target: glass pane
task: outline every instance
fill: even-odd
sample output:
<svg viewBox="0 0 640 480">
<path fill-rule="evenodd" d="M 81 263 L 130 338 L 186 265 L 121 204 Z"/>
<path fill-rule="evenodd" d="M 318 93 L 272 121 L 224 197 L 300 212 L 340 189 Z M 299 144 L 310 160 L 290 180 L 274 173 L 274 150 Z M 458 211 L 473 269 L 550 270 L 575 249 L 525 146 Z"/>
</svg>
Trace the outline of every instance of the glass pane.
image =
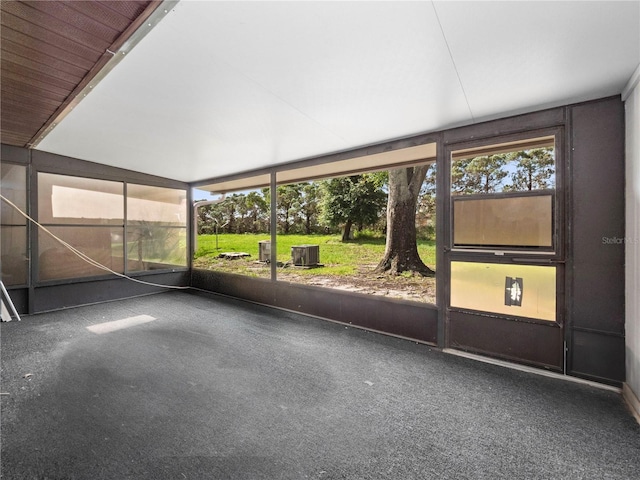
<svg viewBox="0 0 640 480">
<path fill-rule="evenodd" d="M 123 257 L 123 227 L 47 227 L 51 232 L 89 257 L 112 270 L 122 273 L 124 264 Z M 45 280 L 103 275 L 108 273 L 84 261 L 41 229 L 39 235 L 39 280 Z"/>
<path fill-rule="evenodd" d="M 171 268 L 178 266 L 183 267 L 187 265 L 187 229 L 154 225 L 145 226 L 127 227 L 127 249 L 128 271 L 145 271 Z"/>
<path fill-rule="evenodd" d="M 224 272 L 263 278 L 271 278 L 270 259 L 270 203 L 269 188 L 264 189 L 227 193 L 223 201 L 200 206 L 197 213 L 198 231 L 193 267 L 203 269 L 213 269 Z M 199 196 L 195 200 L 203 198 Z"/>
<path fill-rule="evenodd" d="M 25 226 L 2 226 L 0 234 L 1 236 L 1 254 L 2 280 L 6 286 L 15 285 L 22 285 L 27 283 L 28 262 L 27 249 L 27 230 Z"/>
<path fill-rule="evenodd" d="M 131 184 L 127 184 L 127 216 L 128 224 L 155 224 L 185 226 L 187 225 L 187 192 L 186 190 Z"/>
<path fill-rule="evenodd" d="M 26 189 L 26 166 L 8 164 L 4 162 L 0 164 L 0 173 L 1 177 L 0 190 L 3 196 L 15 204 L 21 210 L 26 213 L 27 198 Z M 7 203 L 2 200 L 0 215 L 2 225 L 26 225 L 26 219 Z"/>
<path fill-rule="evenodd" d="M 416 302 L 435 303 L 435 277 L 421 274 L 429 268 L 435 268 L 435 164 L 425 164 L 412 167 L 405 167 L 394 170 L 328 178 L 304 183 L 284 184 L 277 187 L 277 205 L 278 259 L 282 267 L 277 270 L 277 280 L 298 284 L 311 285 Z"/>
<path fill-rule="evenodd" d="M 487 147 L 482 149 L 484 154 L 473 156 L 465 156 L 464 153 L 454 152 L 451 170 L 451 195 L 486 194 L 505 192 L 520 192 L 555 189 L 555 151 L 552 144 L 538 148 L 526 148 L 512 151 L 504 146 Z"/>
<path fill-rule="evenodd" d="M 117 182 L 45 173 L 38 173 L 38 212 L 40 224 L 69 224 L 116 225 L 124 223 L 124 210 L 123 183 Z"/>
<path fill-rule="evenodd" d="M 451 180 L 453 247 L 516 248 L 543 249 L 552 250 L 554 246 L 554 196 L 556 181 L 554 136 L 548 136 L 456 151 L 452 153 Z"/>
<path fill-rule="evenodd" d="M 553 244 L 553 194 L 546 195 L 522 195 L 487 198 L 488 197 L 459 197 L 453 199 L 453 220 L 454 246 L 521 247 L 540 247 L 551 248 Z"/>
<path fill-rule="evenodd" d="M 451 262 L 451 307 L 475 310 L 494 313 L 552 321 L 556 320 L 556 266 L 517 265 L 468 262 Z"/>
</svg>

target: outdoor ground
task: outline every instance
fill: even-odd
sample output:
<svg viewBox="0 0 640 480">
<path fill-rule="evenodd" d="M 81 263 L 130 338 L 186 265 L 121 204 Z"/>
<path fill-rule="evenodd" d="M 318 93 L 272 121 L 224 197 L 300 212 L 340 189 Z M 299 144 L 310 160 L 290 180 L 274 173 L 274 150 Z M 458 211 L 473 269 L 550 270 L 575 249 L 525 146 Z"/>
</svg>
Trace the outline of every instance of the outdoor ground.
<svg viewBox="0 0 640 480">
<path fill-rule="evenodd" d="M 397 276 L 381 275 L 373 272 L 375 265 L 362 266 L 358 273 L 349 275 L 331 275 L 322 273 L 322 268 L 310 269 L 304 269 L 292 266 L 278 268 L 277 278 L 281 281 L 286 281 L 299 284 L 312 285 L 356 292 L 427 303 L 435 303 L 436 299 L 435 277 L 422 277 L 418 275 L 403 275 Z M 193 262 L 195 268 L 213 269 L 233 273 L 239 273 L 237 267 L 240 263 L 244 264 L 243 272 L 250 271 L 256 276 L 266 278 L 270 276 L 270 265 L 254 260 L 229 260 L 213 258 L 201 258 Z M 313 274 L 306 273 L 313 269 Z M 246 265 L 251 262 L 254 266 Z"/>
<path fill-rule="evenodd" d="M 384 252 L 384 238 L 361 238 L 345 243 L 341 242 L 337 236 L 325 235 L 284 235 L 278 237 L 278 260 L 280 265 L 277 271 L 278 280 L 301 284 L 325 287 L 426 303 L 436 303 L 435 277 L 424 277 L 407 273 L 397 276 L 393 276 L 375 273 L 375 269 Z M 215 235 L 199 235 L 198 240 L 198 251 L 193 264 L 195 268 L 210 269 L 265 278 L 270 278 L 270 265 L 259 261 L 258 243 L 269 238 L 268 235 L 249 235 L 219 234 L 216 242 Z M 291 245 L 319 244 L 321 266 L 314 268 L 305 268 L 293 266 L 290 261 Z M 421 240 L 418 245 L 419 253 L 425 263 L 435 270 L 435 246 L 433 241 Z M 249 253 L 249 256 L 231 259 L 219 258 L 221 253 Z"/>
</svg>

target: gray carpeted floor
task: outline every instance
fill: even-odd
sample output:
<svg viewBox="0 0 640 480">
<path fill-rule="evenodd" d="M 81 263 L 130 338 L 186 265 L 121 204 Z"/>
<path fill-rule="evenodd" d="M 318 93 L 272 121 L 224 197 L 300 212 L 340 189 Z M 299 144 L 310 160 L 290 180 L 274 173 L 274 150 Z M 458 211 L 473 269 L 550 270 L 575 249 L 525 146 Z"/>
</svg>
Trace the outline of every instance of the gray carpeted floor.
<svg viewBox="0 0 640 480">
<path fill-rule="evenodd" d="M 495 366 L 443 353 L 428 346 L 228 299 L 176 292 L 34 316 L 1 325 L 2 359 L 2 478 L 11 479 L 555 479 L 640 479 L 640 428 L 615 392 Z M 157 320 L 109 333 L 95 334 L 85 327 L 146 314 Z"/>
</svg>

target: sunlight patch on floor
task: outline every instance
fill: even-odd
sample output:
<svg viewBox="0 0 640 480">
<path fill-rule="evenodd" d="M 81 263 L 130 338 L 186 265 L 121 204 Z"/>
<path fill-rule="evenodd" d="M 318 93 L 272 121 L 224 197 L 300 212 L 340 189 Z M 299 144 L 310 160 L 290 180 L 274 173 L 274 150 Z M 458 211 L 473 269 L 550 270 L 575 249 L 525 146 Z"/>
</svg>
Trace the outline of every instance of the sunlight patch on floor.
<svg viewBox="0 0 640 480">
<path fill-rule="evenodd" d="M 86 327 L 88 331 L 98 334 L 102 334 L 109 333 L 127 328 L 146 323 L 156 320 L 156 318 L 148 315 L 140 315 L 113 321 L 97 324 Z"/>
</svg>

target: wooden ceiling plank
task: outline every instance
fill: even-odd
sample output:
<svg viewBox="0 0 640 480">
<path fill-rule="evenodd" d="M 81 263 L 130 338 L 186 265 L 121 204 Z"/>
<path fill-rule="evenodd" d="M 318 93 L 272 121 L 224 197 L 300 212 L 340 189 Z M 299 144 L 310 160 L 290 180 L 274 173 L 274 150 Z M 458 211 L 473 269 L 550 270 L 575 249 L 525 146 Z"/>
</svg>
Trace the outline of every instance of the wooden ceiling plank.
<svg viewBox="0 0 640 480">
<path fill-rule="evenodd" d="M 3 68 L 7 71 L 28 79 L 40 80 L 50 84 L 58 88 L 62 88 L 66 90 L 72 90 L 79 81 L 74 82 L 70 81 L 66 78 L 62 78 L 59 72 L 49 69 L 49 72 L 36 71 L 18 64 L 10 62 L 3 58 L 2 60 Z M 50 72 L 54 75 L 49 75 Z"/>
<path fill-rule="evenodd" d="M 29 58 L 38 59 L 42 58 L 41 62 L 51 66 L 67 74 L 82 78 L 92 66 L 93 62 L 83 57 L 62 49 L 56 46 L 28 36 L 22 33 L 6 27 L 1 29 L 2 51 L 12 51 L 15 53 Z"/>
<path fill-rule="evenodd" d="M 9 28 L 15 31 L 21 32 L 26 38 L 23 44 L 31 48 L 37 48 L 38 44 L 44 43 L 60 51 L 60 57 L 65 59 L 69 56 L 69 60 L 79 57 L 91 65 L 99 58 L 100 53 L 95 50 L 49 30 L 33 24 L 22 18 L 7 15 L 3 15 L 2 30 Z M 8 21 L 4 21 L 5 17 Z"/>
<path fill-rule="evenodd" d="M 48 119 L 45 110 L 39 107 L 26 106 L 23 102 L 5 101 L 1 107 L 6 110 L 7 115 L 3 122 L 26 124 L 41 124 Z M 30 113 L 33 115 L 24 115 L 25 111 Z"/>
<path fill-rule="evenodd" d="M 6 130 L 12 131 L 21 136 L 26 134 L 27 132 L 32 131 L 39 128 L 41 126 L 34 120 L 28 122 L 24 121 L 20 121 L 8 120 L 3 122 L 2 128 Z"/>
<path fill-rule="evenodd" d="M 2 82 L 2 91 L 6 94 L 11 93 L 15 95 L 20 95 L 29 98 L 36 98 L 40 99 L 53 107 L 55 105 L 60 105 L 61 99 L 61 95 L 56 95 L 50 92 L 37 90 L 39 89 L 23 81 L 17 80 L 14 78 L 4 78 Z M 1 100 L 4 102 L 4 98 Z"/>
<path fill-rule="evenodd" d="M 93 2 L 78 2 L 78 8 L 71 8 L 67 2 L 60 1 L 48 2 L 37 1 L 39 2 L 31 2 L 30 6 L 52 19 L 56 24 L 61 26 L 61 30 L 71 32 L 74 38 L 78 35 L 88 35 L 92 38 L 97 38 L 110 44 L 119 35 L 120 30 L 110 25 L 105 18 L 101 21 L 86 15 L 84 6 Z"/>
<path fill-rule="evenodd" d="M 146 1 L 107 1 L 101 2 L 104 6 L 132 20 L 138 18 L 148 8 L 152 1 L 144 0 Z"/>
<path fill-rule="evenodd" d="M 73 76 L 62 73 L 52 65 L 46 65 L 32 60 L 26 57 L 14 54 L 13 51 L 2 51 L 2 71 L 15 72 L 22 76 L 40 80 L 66 90 L 70 92 L 81 79 Z"/>
<path fill-rule="evenodd" d="M 39 38 L 44 38 L 42 30 L 50 32 L 57 37 L 65 38 L 75 44 L 83 46 L 94 51 L 94 55 L 99 55 L 103 53 L 105 48 L 109 46 L 109 42 L 95 35 L 92 35 L 40 11 L 33 7 L 31 3 L 27 4 L 22 2 L 7 2 L 3 7 L 3 11 L 23 20 L 32 25 L 38 31 L 34 36 L 30 31 L 29 35 Z M 7 9 L 5 5 L 11 6 Z M 33 2 L 37 4 L 41 2 Z"/>
<path fill-rule="evenodd" d="M 19 76 L 28 79 L 41 81 L 54 86 L 54 87 L 63 89 L 66 91 L 72 90 L 77 85 L 78 81 L 72 82 L 59 76 L 49 75 L 49 72 L 54 74 L 59 73 L 54 70 L 50 70 L 47 72 L 37 72 L 21 65 L 15 64 L 8 65 L 11 62 L 7 62 L 7 68 L 11 69 L 10 71 Z"/>
<path fill-rule="evenodd" d="M 59 88 L 50 83 L 43 80 L 43 79 L 31 76 L 23 76 L 12 70 L 3 71 L 2 81 L 4 82 L 13 80 L 17 84 L 22 83 L 35 92 L 46 92 L 47 95 L 55 96 L 63 100 L 68 96 L 71 89 L 69 88 Z"/>
<path fill-rule="evenodd" d="M 2 106 L 4 108 L 13 105 L 24 105 L 26 109 L 42 112 L 42 115 L 50 115 L 57 108 L 57 104 L 55 104 L 48 99 L 39 97 L 27 96 L 15 92 L 3 91 Z"/>
<path fill-rule="evenodd" d="M 119 32 L 123 31 L 145 8 L 140 9 L 138 13 L 132 17 L 124 14 L 120 11 L 109 7 L 114 2 L 110 1 L 79 2 L 75 1 L 65 1 L 64 3 L 69 7 L 97 21 L 104 22 L 113 27 Z"/>
<path fill-rule="evenodd" d="M 16 134 L 14 131 L 2 129 L 0 135 L 3 144 L 14 146 L 20 146 L 25 145 L 29 138 L 24 135 Z"/>
<path fill-rule="evenodd" d="M 45 115 L 41 114 L 32 114 L 33 110 L 26 109 L 21 106 L 10 105 L 3 105 L 3 109 L 7 107 L 7 111 L 9 120 L 3 120 L 3 127 L 12 126 L 28 127 L 28 131 L 34 128 L 38 128 L 49 118 Z M 31 113 L 32 115 L 27 116 L 23 113 Z"/>
<path fill-rule="evenodd" d="M 5 50 L 3 47 L 2 52 L 2 59 L 6 61 L 9 64 L 18 65 L 38 73 L 47 73 L 66 68 L 69 69 L 65 63 L 53 57 L 46 57 L 42 55 L 31 56 L 25 51 Z M 78 68 L 75 72 L 67 72 L 77 78 L 84 72 Z"/>
</svg>

